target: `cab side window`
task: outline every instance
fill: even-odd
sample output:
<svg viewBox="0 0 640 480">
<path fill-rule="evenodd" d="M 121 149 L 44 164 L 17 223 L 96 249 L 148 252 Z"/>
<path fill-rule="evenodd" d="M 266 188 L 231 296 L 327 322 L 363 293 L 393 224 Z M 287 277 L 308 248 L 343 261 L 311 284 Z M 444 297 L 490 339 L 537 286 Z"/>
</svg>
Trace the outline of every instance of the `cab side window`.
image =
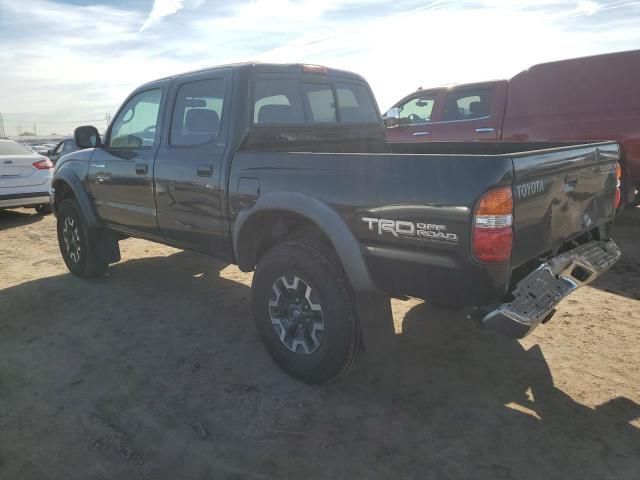
<svg viewBox="0 0 640 480">
<path fill-rule="evenodd" d="M 452 91 L 446 94 L 444 102 L 444 108 L 442 117 L 442 121 L 470 120 L 489 116 L 490 96 L 491 88 L 481 88 L 483 89 L 466 90 L 459 92 Z"/>
<path fill-rule="evenodd" d="M 131 98 L 115 119 L 111 131 L 109 143 L 109 148 L 134 149 L 150 149 L 155 143 L 159 109 L 162 94 L 162 90 L 158 88 L 148 90 L 140 93 Z"/>
<path fill-rule="evenodd" d="M 223 79 L 207 79 L 186 83 L 180 86 L 177 93 L 172 116 L 170 135 L 170 144 L 174 146 L 192 146 L 205 144 L 216 138 L 220 132 L 225 92 L 225 83 Z"/>
<path fill-rule="evenodd" d="M 399 118 L 399 124 L 403 125 L 422 124 L 431 122 L 431 117 L 435 101 L 435 96 L 419 96 L 411 99 L 398 106 L 400 115 Z"/>
</svg>

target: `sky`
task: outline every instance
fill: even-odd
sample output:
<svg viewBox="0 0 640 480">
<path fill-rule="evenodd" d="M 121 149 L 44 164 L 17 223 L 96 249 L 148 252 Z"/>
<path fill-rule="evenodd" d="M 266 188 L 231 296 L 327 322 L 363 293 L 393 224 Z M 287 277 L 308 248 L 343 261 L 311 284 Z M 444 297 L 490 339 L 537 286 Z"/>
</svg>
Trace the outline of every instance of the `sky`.
<svg viewBox="0 0 640 480">
<path fill-rule="evenodd" d="M 93 124 L 102 129 L 106 127 L 105 115 L 115 114 L 121 102 L 138 85 L 157 78 L 204 67 L 243 61 L 314 63 L 358 72 L 369 81 L 382 111 L 416 88 L 510 77 L 532 65 L 545 61 L 640 48 L 640 1 L 594 0 L 563 1 L 549 0 L 465 0 L 461 1 L 369 0 L 0 0 L 0 109 L 8 135 L 16 135 L 19 123 L 24 130 L 32 130 L 35 122 L 39 134 L 69 133 L 78 125 Z"/>
</svg>

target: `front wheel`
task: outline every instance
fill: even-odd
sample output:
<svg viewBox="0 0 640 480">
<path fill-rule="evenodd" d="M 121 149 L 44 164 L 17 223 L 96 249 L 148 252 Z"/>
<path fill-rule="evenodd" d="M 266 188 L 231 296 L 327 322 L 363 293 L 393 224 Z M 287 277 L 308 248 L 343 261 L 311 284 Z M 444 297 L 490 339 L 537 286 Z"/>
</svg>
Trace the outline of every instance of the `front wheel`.
<svg viewBox="0 0 640 480">
<path fill-rule="evenodd" d="M 72 199 L 66 199 L 60 204 L 57 221 L 57 233 L 59 246 L 64 262 L 72 274 L 85 278 L 100 276 L 106 271 L 108 264 L 101 252 L 98 236 L 100 232 L 90 230 L 76 201 Z"/>
<path fill-rule="evenodd" d="M 259 333 L 269 353 L 279 366 L 289 374 L 307 383 L 321 383 L 333 380 L 346 372 L 360 355 L 363 347 L 356 312 L 353 295 L 346 279 L 335 259 L 327 252 L 296 240 L 274 246 L 259 262 L 252 282 L 252 309 Z"/>
</svg>

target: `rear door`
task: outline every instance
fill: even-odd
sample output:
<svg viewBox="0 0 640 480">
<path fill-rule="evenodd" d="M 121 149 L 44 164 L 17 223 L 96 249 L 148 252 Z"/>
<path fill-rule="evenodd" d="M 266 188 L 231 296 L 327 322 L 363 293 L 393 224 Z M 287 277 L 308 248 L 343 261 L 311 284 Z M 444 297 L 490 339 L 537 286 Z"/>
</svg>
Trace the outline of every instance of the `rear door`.
<svg viewBox="0 0 640 480">
<path fill-rule="evenodd" d="M 232 70 L 218 70 L 183 76 L 175 81 L 168 106 L 167 121 L 169 125 L 156 160 L 154 177 L 159 228 L 163 236 L 172 243 L 210 253 L 219 253 L 223 251 L 222 229 L 222 162 L 227 146 L 228 122 L 232 77 Z"/>
<path fill-rule="evenodd" d="M 163 110 L 170 81 L 164 80 L 146 85 L 129 97 L 114 119 L 107 134 L 104 147 L 95 149 L 91 159 L 88 173 L 89 187 L 98 214 L 102 220 L 118 229 L 147 236 L 155 236 L 158 232 L 153 184 L 153 166 L 156 153 L 160 144 L 160 134 L 163 126 L 159 113 Z"/>
<path fill-rule="evenodd" d="M 614 202 L 616 186 L 615 166 L 619 158 L 618 146 L 612 143 L 560 148 L 513 155 L 515 174 L 513 193 L 514 205 L 514 246 L 511 263 L 516 266 L 541 255 L 555 254 L 558 247 L 579 235 L 611 221 L 615 213 Z"/>
<path fill-rule="evenodd" d="M 500 137 L 500 124 L 502 113 L 498 105 L 500 96 L 497 85 L 481 85 L 475 86 L 450 89 L 443 92 L 441 113 L 437 121 L 432 126 L 432 140 L 441 141 L 497 141 Z"/>
<path fill-rule="evenodd" d="M 437 91 L 425 91 L 416 94 L 396 105 L 399 110 L 400 115 L 397 126 L 386 128 L 387 136 L 389 141 L 395 143 L 407 143 L 424 142 L 432 140 L 432 117 L 436 110 Z"/>
</svg>

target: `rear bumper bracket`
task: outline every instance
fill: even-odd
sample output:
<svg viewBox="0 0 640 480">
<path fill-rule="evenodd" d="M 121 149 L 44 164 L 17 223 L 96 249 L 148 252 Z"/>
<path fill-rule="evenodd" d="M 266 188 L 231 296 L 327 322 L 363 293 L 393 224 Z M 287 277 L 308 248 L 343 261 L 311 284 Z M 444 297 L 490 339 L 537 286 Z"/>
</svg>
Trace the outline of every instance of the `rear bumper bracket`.
<svg viewBox="0 0 640 480">
<path fill-rule="evenodd" d="M 482 318 L 483 325 L 513 338 L 523 338 L 542 322 L 550 319 L 558 303 L 578 288 L 591 282 L 608 269 L 621 257 L 621 251 L 612 240 L 607 241 L 592 241 L 555 257 L 543 264 L 519 282 L 512 293 L 513 300 L 500 305 Z"/>
</svg>

